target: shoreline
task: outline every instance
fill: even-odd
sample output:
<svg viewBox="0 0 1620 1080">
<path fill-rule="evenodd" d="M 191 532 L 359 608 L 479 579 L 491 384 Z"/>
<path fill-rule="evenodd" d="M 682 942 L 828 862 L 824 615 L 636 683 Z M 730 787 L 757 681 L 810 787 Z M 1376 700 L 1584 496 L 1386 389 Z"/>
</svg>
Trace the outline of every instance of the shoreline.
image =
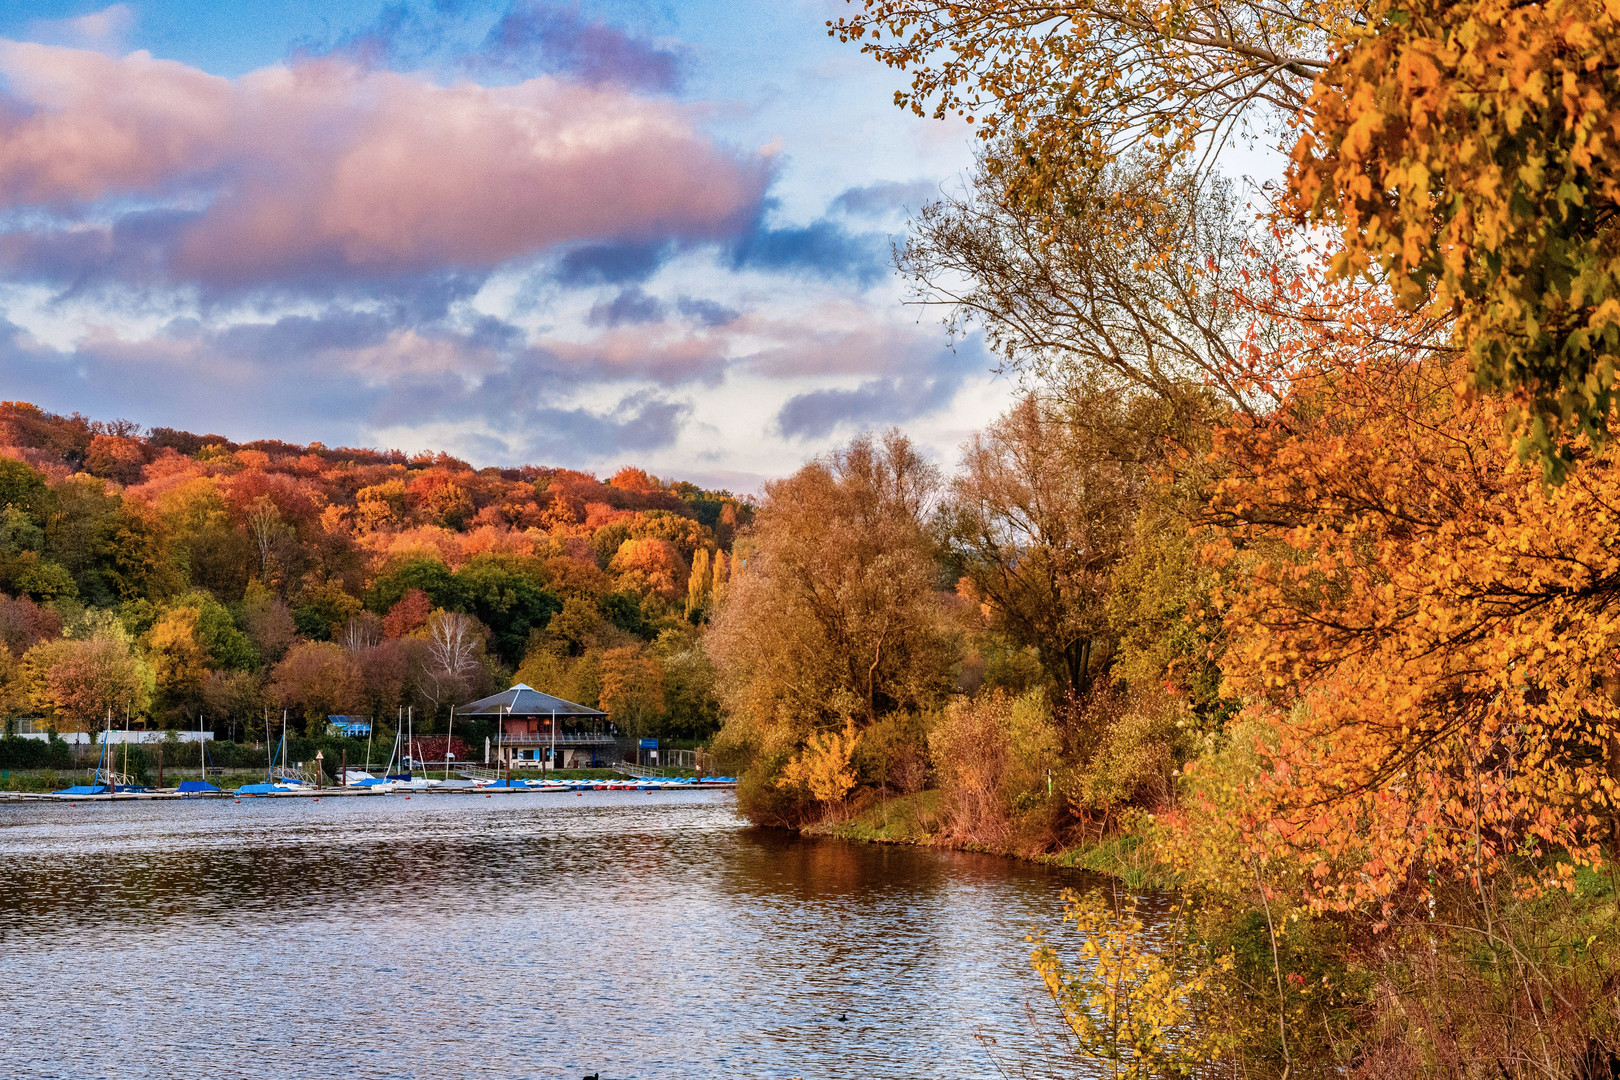
<svg viewBox="0 0 1620 1080">
<path fill-rule="evenodd" d="M 1119 880 L 1129 888 L 1162 891 L 1174 889 L 1177 883 L 1168 869 L 1154 862 L 1144 847 L 1144 837 L 1130 832 L 1117 832 L 1099 841 L 1084 843 L 1052 852 L 1032 852 L 1008 846 L 959 842 L 947 838 L 938 830 L 942 822 L 939 809 L 940 792 L 929 790 L 872 804 L 841 820 L 828 819 L 794 830 L 804 835 L 859 843 L 911 846 L 986 854 L 1023 862 L 1083 870 Z"/>
</svg>

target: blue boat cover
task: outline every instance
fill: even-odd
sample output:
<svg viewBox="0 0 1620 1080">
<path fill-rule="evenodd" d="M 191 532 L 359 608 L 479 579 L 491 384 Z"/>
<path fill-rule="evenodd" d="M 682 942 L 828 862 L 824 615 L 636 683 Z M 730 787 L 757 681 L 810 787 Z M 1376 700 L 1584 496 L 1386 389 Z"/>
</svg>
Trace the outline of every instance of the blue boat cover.
<svg viewBox="0 0 1620 1080">
<path fill-rule="evenodd" d="M 107 786 L 99 784 L 91 785 L 75 785 L 52 793 L 59 795 L 95 795 L 107 793 Z"/>
<path fill-rule="evenodd" d="M 268 783 L 256 783 L 241 786 L 236 790 L 236 794 L 241 795 L 271 794 L 286 791 L 287 789 L 279 785 Z"/>
<path fill-rule="evenodd" d="M 192 781 L 188 780 L 181 783 L 177 789 L 178 793 L 185 794 L 190 793 L 221 792 L 221 789 L 209 783 L 202 781 Z"/>
</svg>

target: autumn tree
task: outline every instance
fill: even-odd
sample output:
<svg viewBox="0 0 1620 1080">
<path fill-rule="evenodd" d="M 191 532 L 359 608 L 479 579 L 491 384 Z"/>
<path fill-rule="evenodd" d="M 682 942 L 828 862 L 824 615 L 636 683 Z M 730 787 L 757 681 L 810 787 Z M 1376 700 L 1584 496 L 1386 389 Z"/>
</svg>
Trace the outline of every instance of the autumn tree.
<svg viewBox="0 0 1620 1080">
<path fill-rule="evenodd" d="M 154 683 L 152 670 L 135 654 L 127 637 L 110 630 L 83 639 L 59 639 L 34 646 L 23 657 L 24 676 L 31 702 L 58 726 L 72 731 L 95 731 L 104 725 L 109 714 L 144 716 L 151 705 Z"/>
<path fill-rule="evenodd" d="M 745 565 L 738 565 L 707 642 L 719 670 L 727 718 L 725 738 L 738 745 L 771 751 L 791 748 L 808 732 L 856 715 L 864 724 L 891 710 L 932 706 L 947 691 L 955 653 L 940 617 L 935 549 L 925 525 L 940 483 L 937 468 L 923 459 L 904 436 L 892 431 L 881 437 L 866 436 L 770 485 L 756 519 L 755 543 Z"/>
<path fill-rule="evenodd" d="M 1144 390 L 1182 407 L 1194 423 L 1211 387 L 1229 407 L 1252 408 L 1255 388 L 1248 372 L 1255 360 L 1244 344 L 1263 328 L 1259 314 L 1240 300 L 1245 282 L 1276 270 L 1282 258 L 1240 207 L 1229 182 L 1184 171 L 1166 176 L 1140 158 L 1126 158 L 1076 180 L 1059 207 L 1007 200 L 1003 189 L 1020 166 L 1014 147 L 998 144 L 981 155 L 967 192 L 927 204 L 915 217 L 897 265 L 913 285 L 915 301 L 941 309 L 954 334 L 980 328 L 1006 368 L 1059 386 L 1071 382 Z"/>
<path fill-rule="evenodd" d="M 666 706 L 663 668 L 656 657 L 637 646 L 621 646 L 604 651 L 601 661 L 601 688 L 598 703 L 614 722 L 628 732 L 638 734 L 654 731 L 664 715 Z"/>
<path fill-rule="evenodd" d="M 1613 605 L 1620 576 L 1612 520 L 1620 479 L 1611 451 L 1597 452 L 1562 488 L 1544 490 L 1536 463 L 1522 463 L 1498 437 L 1508 403 L 1486 398 L 1458 407 L 1451 388 L 1468 371 L 1467 359 L 1420 362 L 1394 355 L 1297 388 L 1286 409 L 1264 424 L 1241 423 L 1222 433 L 1216 448 L 1234 466 L 1211 502 L 1206 555 L 1226 576 L 1214 593 L 1228 639 L 1222 665 L 1229 691 L 1251 702 L 1251 716 L 1271 728 L 1270 769 L 1249 788 L 1255 842 L 1296 855 L 1311 870 L 1320 902 L 1336 905 L 1385 904 L 1403 887 L 1425 888 L 1424 875 L 1493 876 L 1515 856 L 1563 849 L 1583 858 L 1610 832 L 1620 774 L 1620 679 L 1615 678 Z"/>
<path fill-rule="evenodd" d="M 1336 27 L 1334 63 L 1319 75 L 1308 113 L 1312 125 L 1293 149 L 1294 206 L 1306 219 L 1336 225 L 1342 246 L 1335 263 L 1341 274 L 1379 274 L 1402 306 L 1454 315 L 1456 337 L 1471 357 L 1462 384 L 1509 393 L 1516 406 L 1504 416 L 1524 452 L 1537 454 L 1549 479 L 1558 480 L 1586 443 L 1606 440 L 1615 403 L 1615 362 L 1620 353 L 1620 252 L 1614 220 L 1620 204 L 1620 172 L 1614 164 L 1615 139 L 1620 136 L 1620 13 L 1592 0 L 1520 5 L 1493 0 L 1374 4 L 1366 30 Z"/>
<path fill-rule="evenodd" d="M 482 629 L 474 619 L 460 613 L 440 611 L 431 616 L 426 627 L 422 669 L 419 690 L 436 712 L 442 707 L 467 696 L 482 668 L 480 661 L 483 651 Z"/>
<path fill-rule="evenodd" d="M 896 103 L 920 115 L 963 115 L 978 123 L 984 138 L 1016 137 L 1045 177 L 1087 171 L 1129 149 L 1150 154 L 1154 167 L 1164 172 L 1274 116 L 1290 117 L 1306 105 L 1332 36 L 1362 22 L 1359 6 L 1326 0 L 1277 7 L 1241 0 L 1212 7 L 1183 1 L 1149 8 L 1123 0 L 1070 0 L 1012 5 L 985 0 L 946 4 L 930 0 L 863 0 L 859 14 L 829 24 L 832 35 L 860 42 L 862 51 L 912 76 L 909 88 L 896 93 Z"/>
<path fill-rule="evenodd" d="M 949 547 L 973 598 L 986 607 L 992 625 L 1018 644 L 1037 650 L 1053 679 L 1074 695 L 1084 695 L 1090 688 L 1095 646 L 1110 636 L 1107 606 L 1112 571 L 1129 541 L 1142 476 L 1129 447 L 1106 446 L 1126 428 L 1123 405 L 1112 395 L 1091 395 L 1082 411 L 1068 418 L 1039 396 L 1030 393 L 964 447 L 963 468 L 950 484 L 950 497 L 942 515 Z"/>
<path fill-rule="evenodd" d="M 347 714 L 357 697 L 358 672 L 350 654 L 334 642 L 311 642 L 295 645 L 273 669 L 269 690 L 270 698 L 283 707 L 303 715 L 306 735 L 313 736 L 325 730 L 328 715 Z"/>
</svg>

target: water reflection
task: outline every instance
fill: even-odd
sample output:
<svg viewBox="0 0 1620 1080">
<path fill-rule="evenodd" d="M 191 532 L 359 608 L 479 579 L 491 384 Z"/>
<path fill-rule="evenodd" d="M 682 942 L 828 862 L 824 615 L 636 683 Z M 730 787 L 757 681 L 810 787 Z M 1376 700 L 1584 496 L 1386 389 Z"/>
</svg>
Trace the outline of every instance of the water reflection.
<svg viewBox="0 0 1620 1080">
<path fill-rule="evenodd" d="M 12 1069 L 37 1076 L 465 1077 L 495 1072 L 514 1077 L 883 1077 L 977 1077 L 995 1074 L 975 1031 L 1015 1048 L 1028 1040 L 1025 1003 L 1040 991 L 1025 966 L 1024 932 L 1054 919 L 1064 874 L 980 856 L 811 841 L 743 827 L 723 793 L 602 793 L 578 797 L 356 799 L 0 807 L 0 974 L 7 1000 L 0 1025 Z"/>
</svg>

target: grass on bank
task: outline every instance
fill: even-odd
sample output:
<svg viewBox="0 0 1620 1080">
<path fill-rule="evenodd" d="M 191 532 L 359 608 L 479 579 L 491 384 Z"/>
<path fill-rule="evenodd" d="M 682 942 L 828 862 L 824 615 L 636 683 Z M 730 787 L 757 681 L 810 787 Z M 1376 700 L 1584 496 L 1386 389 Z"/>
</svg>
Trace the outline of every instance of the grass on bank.
<svg viewBox="0 0 1620 1080">
<path fill-rule="evenodd" d="M 833 815 L 804 830 L 809 834 L 862 842 L 956 847 L 943 837 L 946 814 L 944 791 L 929 789 L 909 795 L 872 800 L 845 817 Z M 1155 861 L 1142 836 L 1126 832 L 1049 854 L 1022 857 L 1046 864 L 1089 871 L 1118 879 L 1133 891 L 1171 890 L 1177 884 L 1171 870 Z M 1019 856 L 1019 852 L 995 850 L 994 854 Z"/>
</svg>

